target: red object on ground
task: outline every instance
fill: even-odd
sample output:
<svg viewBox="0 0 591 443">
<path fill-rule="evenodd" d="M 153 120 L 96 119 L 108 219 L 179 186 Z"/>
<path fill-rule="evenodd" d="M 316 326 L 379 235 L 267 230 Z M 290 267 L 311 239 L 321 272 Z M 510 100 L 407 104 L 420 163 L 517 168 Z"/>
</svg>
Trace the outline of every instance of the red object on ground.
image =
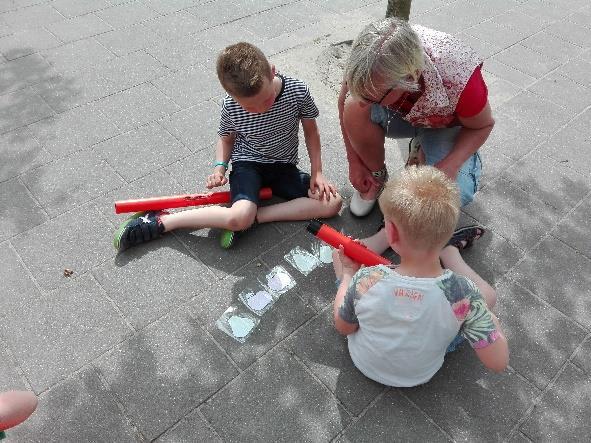
<svg viewBox="0 0 591 443">
<path fill-rule="evenodd" d="M 0 393 L 0 431 L 3 431 L 19 424 L 26 420 L 35 410 L 38 404 L 38 400 L 34 393 L 27 391 L 9 391 Z"/>
<path fill-rule="evenodd" d="M 335 248 L 339 248 L 339 245 L 343 245 L 345 255 L 358 263 L 368 266 L 374 266 L 380 264 L 386 265 L 393 264 L 389 260 L 375 253 L 362 244 L 344 235 L 328 225 L 316 220 L 311 220 L 307 228 L 308 231 L 323 241 Z"/>
<path fill-rule="evenodd" d="M 231 202 L 231 195 L 229 191 L 223 191 L 204 194 L 189 194 L 173 196 L 158 197 L 142 199 L 117 201 L 115 203 L 115 211 L 117 214 L 131 212 L 149 211 L 192 206 L 227 203 Z M 259 194 L 259 198 L 264 200 L 272 198 L 272 192 L 271 188 L 262 188 Z"/>
</svg>

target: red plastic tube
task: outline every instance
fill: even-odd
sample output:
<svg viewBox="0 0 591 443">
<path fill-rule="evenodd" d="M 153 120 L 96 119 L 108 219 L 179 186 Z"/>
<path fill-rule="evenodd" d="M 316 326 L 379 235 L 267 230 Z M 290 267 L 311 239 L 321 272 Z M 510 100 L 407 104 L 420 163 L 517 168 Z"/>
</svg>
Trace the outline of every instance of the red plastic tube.
<svg viewBox="0 0 591 443">
<path fill-rule="evenodd" d="M 183 207 L 204 205 L 228 203 L 231 201 L 231 195 L 229 191 L 223 191 L 204 194 L 189 194 L 173 196 L 158 197 L 142 199 L 117 201 L 115 203 L 115 212 L 118 214 L 122 213 L 146 211 L 158 210 Z M 264 200 L 272 198 L 272 192 L 271 188 L 262 188 L 259 194 L 259 198 Z"/>
<path fill-rule="evenodd" d="M 316 220 L 311 220 L 307 227 L 307 230 L 321 240 L 335 248 L 339 248 L 339 245 L 343 245 L 345 255 L 358 263 L 368 266 L 374 266 L 380 264 L 387 265 L 391 264 L 391 261 L 375 253 L 363 245 L 344 235 L 328 225 Z"/>
</svg>

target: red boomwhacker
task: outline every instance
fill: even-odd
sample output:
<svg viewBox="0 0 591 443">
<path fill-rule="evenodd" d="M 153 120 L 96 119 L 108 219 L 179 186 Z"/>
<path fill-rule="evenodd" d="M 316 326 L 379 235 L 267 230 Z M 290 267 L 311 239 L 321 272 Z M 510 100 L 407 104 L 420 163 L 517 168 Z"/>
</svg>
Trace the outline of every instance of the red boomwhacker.
<svg viewBox="0 0 591 443">
<path fill-rule="evenodd" d="M 216 192 L 201 194 L 188 194 L 172 196 L 156 197 L 142 199 L 115 201 L 115 212 L 118 214 L 131 212 L 150 211 L 183 207 L 229 203 L 231 200 L 231 195 L 229 191 Z M 263 200 L 271 199 L 272 195 L 272 191 L 269 187 L 260 189 L 259 198 Z"/>
</svg>

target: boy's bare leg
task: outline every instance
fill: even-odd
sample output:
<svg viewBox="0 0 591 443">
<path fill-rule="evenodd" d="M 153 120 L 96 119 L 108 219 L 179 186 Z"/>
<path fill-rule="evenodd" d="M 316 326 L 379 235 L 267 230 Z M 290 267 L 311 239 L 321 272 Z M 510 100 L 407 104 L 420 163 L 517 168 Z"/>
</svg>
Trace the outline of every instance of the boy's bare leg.
<svg viewBox="0 0 591 443">
<path fill-rule="evenodd" d="M 390 246 L 387 239 L 385 228 L 381 228 L 378 232 L 371 236 L 360 240 L 367 248 L 380 255 L 387 250 Z"/>
<path fill-rule="evenodd" d="M 162 214 L 161 220 L 166 232 L 181 228 L 191 229 L 212 228 L 218 228 L 227 229 L 235 231 L 246 229 L 254 222 L 257 211 L 257 205 L 251 201 L 245 200 L 239 200 L 230 207 L 218 206 L 210 206 L 183 211 L 170 214 Z"/>
<path fill-rule="evenodd" d="M 330 200 L 324 199 L 320 200 L 312 198 L 304 197 L 272 205 L 259 208 L 256 216 L 259 223 L 265 223 L 279 221 L 288 221 L 303 220 L 315 218 L 328 218 L 337 214 L 341 208 L 342 202 L 341 196 L 331 196 Z"/>
<path fill-rule="evenodd" d="M 444 267 L 458 274 L 469 278 L 479 289 L 482 294 L 489 309 L 492 309 L 496 303 L 496 291 L 466 263 L 461 256 L 459 250 L 453 246 L 447 246 L 441 251 L 440 258 Z"/>
</svg>

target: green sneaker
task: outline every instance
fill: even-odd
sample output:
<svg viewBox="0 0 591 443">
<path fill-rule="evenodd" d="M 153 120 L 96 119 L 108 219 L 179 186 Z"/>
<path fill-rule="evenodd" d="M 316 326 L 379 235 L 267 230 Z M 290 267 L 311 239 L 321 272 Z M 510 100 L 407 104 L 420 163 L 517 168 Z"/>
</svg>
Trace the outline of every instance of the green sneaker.
<svg viewBox="0 0 591 443">
<path fill-rule="evenodd" d="M 165 229 L 160 220 L 160 215 L 167 212 L 163 211 L 152 211 L 148 212 L 137 212 L 121 224 L 115 234 L 113 243 L 115 248 L 120 252 L 125 250 L 131 247 L 154 239 L 160 237 Z"/>
<path fill-rule="evenodd" d="M 236 232 L 229 230 L 224 229 L 221 233 L 219 242 L 221 247 L 224 249 L 227 249 L 231 248 L 234 242 Z"/>
</svg>

